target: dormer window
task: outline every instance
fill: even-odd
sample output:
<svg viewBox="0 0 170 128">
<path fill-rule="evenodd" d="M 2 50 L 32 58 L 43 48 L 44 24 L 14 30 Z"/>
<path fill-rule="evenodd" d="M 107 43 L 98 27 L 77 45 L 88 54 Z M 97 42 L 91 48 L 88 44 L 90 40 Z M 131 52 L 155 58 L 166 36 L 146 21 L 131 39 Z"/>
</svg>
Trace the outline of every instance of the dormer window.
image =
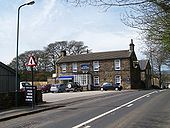
<svg viewBox="0 0 170 128">
<path fill-rule="evenodd" d="M 115 70 L 121 70 L 120 59 L 117 59 L 115 60 L 114 61 Z"/>
<path fill-rule="evenodd" d="M 100 68 L 99 64 L 99 61 L 93 61 L 93 71 L 99 71 L 99 66 Z"/>
</svg>

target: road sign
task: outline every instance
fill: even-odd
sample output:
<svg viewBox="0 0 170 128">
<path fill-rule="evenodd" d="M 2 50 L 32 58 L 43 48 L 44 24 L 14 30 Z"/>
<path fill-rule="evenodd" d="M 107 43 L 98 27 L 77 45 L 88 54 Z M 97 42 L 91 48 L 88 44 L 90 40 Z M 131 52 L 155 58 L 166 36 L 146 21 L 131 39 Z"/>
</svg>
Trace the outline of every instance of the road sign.
<svg viewBox="0 0 170 128">
<path fill-rule="evenodd" d="M 30 56 L 29 60 L 27 65 L 30 66 L 36 66 L 37 65 L 34 57 L 32 56 Z"/>
<path fill-rule="evenodd" d="M 34 108 L 35 102 L 35 94 L 37 89 L 36 86 L 25 86 L 25 100 L 28 105 L 32 105 L 32 108 Z"/>
</svg>

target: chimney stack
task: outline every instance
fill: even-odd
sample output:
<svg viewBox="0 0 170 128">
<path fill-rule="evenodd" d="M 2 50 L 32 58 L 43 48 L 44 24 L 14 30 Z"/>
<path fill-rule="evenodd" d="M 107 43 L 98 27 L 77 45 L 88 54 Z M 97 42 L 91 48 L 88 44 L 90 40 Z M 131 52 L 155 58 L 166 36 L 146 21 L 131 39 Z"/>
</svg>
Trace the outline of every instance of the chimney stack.
<svg viewBox="0 0 170 128">
<path fill-rule="evenodd" d="M 62 51 L 61 52 L 61 57 L 65 57 L 66 55 L 66 51 L 64 50 Z"/>
<path fill-rule="evenodd" d="M 130 51 L 133 52 L 134 52 L 134 47 L 135 45 L 133 43 L 133 39 L 131 39 L 131 42 L 129 46 L 130 46 Z"/>
</svg>

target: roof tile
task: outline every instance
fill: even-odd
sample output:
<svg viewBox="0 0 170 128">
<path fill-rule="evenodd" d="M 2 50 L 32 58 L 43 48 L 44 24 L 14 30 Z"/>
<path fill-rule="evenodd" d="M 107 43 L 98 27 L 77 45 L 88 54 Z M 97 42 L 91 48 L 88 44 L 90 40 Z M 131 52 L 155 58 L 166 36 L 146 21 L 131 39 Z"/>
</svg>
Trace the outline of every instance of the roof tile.
<svg viewBox="0 0 170 128">
<path fill-rule="evenodd" d="M 75 62 L 91 61 L 96 60 L 105 60 L 119 58 L 129 58 L 131 54 L 129 53 L 132 53 L 128 51 L 130 50 L 122 50 L 118 51 L 114 51 L 102 52 L 90 53 L 86 54 L 74 55 L 69 55 L 64 57 L 58 61 L 58 63 L 62 63 Z"/>
</svg>

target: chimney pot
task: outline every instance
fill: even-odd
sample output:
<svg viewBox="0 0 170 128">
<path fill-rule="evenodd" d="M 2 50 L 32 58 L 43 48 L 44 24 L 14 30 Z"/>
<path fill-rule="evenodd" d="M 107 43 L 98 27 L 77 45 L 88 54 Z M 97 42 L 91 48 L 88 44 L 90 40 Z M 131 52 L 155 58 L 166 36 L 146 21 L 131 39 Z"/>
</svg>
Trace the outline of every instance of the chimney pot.
<svg viewBox="0 0 170 128">
<path fill-rule="evenodd" d="M 66 56 L 66 51 L 64 50 L 62 51 L 61 52 L 61 56 L 64 57 Z"/>
<path fill-rule="evenodd" d="M 129 46 L 130 46 L 130 51 L 133 52 L 134 51 L 134 47 L 135 45 L 133 43 L 133 39 L 131 39 L 131 42 Z"/>
</svg>

